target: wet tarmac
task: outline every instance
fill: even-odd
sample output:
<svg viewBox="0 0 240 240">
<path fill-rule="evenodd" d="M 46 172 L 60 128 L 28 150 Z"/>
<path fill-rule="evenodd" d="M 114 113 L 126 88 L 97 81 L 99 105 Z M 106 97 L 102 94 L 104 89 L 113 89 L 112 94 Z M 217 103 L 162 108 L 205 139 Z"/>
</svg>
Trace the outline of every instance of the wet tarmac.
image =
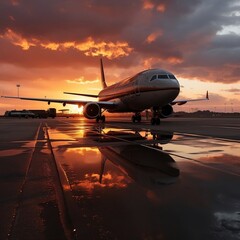
<svg viewBox="0 0 240 240">
<path fill-rule="evenodd" d="M 0 119 L 0 181 L 1 189 L 0 198 L 1 204 L 0 239 L 231 239 L 240 239 L 240 119 L 192 119 L 174 118 L 164 120 L 160 126 L 152 126 L 146 122 L 139 124 L 128 123 L 128 119 L 111 119 L 103 125 L 81 119 L 62 119 L 53 120 L 7 119 Z"/>
</svg>

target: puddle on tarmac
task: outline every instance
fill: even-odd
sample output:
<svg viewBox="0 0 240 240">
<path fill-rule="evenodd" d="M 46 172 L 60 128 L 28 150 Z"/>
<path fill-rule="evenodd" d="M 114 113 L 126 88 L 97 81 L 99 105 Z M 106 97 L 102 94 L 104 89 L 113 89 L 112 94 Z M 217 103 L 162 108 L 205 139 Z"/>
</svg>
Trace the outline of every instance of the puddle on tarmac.
<svg viewBox="0 0 240 240">
<path fill-rule="evenodd" d="M 240 208 L 240 192 L 236 190 L 239 186 L 239 168 L 240 160 L 238 151 L 240 144 L 236 142 L 231 142 L 164 132 L 136 131 L 125 129 L 104 128 L 100 133 L 89 127 L 79 134 L 74 133 L 73 129 L 66 134 L 66 141 L 57 141 L 57 135 L 63 140 L 63 135 L 57 133 L 55 128 L 53 135 L 53 140 L 54 153 L 57 160 L 63 167 L 71 187 L 73 197 L 78 207 L 76 214 L 79 219 L 79 236 L 83 238 L 89 236 L 95 239 L 195 239 L 219 239 L 221 233 L 216 230 L 218 226 L 222 227 L 224 219 L 219 213 L 224 212 L 237 212 Z M 231 239 L 237 239 L 239 230 L 224 234 Z M 227 224 L 228 230 L 236 225 L 236 221 L 230 220 L 223 226 Z M 52 132 L 50 128 L 49 133 L 52 139 Z"/>
<path fill-rule="evenodd" d="M 4 157 L 15 156 L 26 152 L 30 149 L 34 149 L 35 148 L 36 140 L 31 140 L 33 141 L 13 141 L 8 143 L 4 143 L 9 149 L 4 150 L 0 150 L 0 157 Z"/>
<path fill-rule="evenodd" d="M 4 157 L 15 156 L 23 153 L 27 150 L 18 149 L 12 149 L 8 150 L 0 150 L 0 157 Z"/>
</svg>

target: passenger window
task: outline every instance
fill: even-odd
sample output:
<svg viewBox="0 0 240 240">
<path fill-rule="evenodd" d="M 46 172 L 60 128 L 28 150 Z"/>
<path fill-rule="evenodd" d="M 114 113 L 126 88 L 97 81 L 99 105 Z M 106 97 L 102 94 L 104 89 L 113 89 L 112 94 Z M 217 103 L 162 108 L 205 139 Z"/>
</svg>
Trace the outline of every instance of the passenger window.
<svg viewBox="0 0 240 240">
<path fill-rule="evenodd" d="M 171 79 L 175 79 L 177 78 L 173 75 L 169 75 L 169 78 Z"/>
<path fill-rule="evenodd" d="M 164 75 L 162 74 L 163 75 L 158 75 L 158 78 L 161 79 L 168 79 L 168 75 Z"/>
<path fill-rule="evenodd" d="M 154 80 L 157 79 L 157 75 L 155 75 L 149 80 L 152 81 Z"/>
</svg>

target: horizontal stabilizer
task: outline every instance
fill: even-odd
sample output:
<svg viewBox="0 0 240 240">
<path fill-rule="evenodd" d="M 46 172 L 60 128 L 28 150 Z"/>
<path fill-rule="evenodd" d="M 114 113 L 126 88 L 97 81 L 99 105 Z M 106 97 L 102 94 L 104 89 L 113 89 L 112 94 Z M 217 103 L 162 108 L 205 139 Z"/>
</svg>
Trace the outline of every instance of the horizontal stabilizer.
<svg viewBox="0 0 240 240">
<path fill-rule="evenodd" d="M 98 96 L 99 95 L 86 94 L 78 93 L 64 92 L 64 94 L 68 94 L 73 95 L 83 96 L 97 98 Z"/>
</svg>

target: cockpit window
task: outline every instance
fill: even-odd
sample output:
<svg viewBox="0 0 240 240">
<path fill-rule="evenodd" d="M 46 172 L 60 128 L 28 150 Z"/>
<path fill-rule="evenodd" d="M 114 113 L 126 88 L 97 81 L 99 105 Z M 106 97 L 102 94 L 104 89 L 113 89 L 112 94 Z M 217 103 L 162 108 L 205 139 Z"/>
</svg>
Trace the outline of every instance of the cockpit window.
<svg viewBox="0 0 240 240">
<path fill-rule="evenodd" d="M 154 80 L 157 79 L 157 75 L 153 75 L 155 76 L 151 76 L 153 77 L 149 80 L 152 81 Z"/>
<path fill-rule="evenodd" d="M 160 74 L 162 75 L 158 75 L 158 78 L 161 79 L 168 79 L 168 75 Z"/>
<path fill-rule="evenodd" d="M 161 74 L 157 75 L 151 76 L 153 77 L 149 80 L 152 81 L 158 79 L 176 79 L 174 75 L 170 74 L 171 75 L 164 74 Z"/>
<path fill-rule="evenodd" d="M 175 79 L 177 78 L 173 75 L 169 75 L 169 78 L 171 79 Z"/>
</svg>

